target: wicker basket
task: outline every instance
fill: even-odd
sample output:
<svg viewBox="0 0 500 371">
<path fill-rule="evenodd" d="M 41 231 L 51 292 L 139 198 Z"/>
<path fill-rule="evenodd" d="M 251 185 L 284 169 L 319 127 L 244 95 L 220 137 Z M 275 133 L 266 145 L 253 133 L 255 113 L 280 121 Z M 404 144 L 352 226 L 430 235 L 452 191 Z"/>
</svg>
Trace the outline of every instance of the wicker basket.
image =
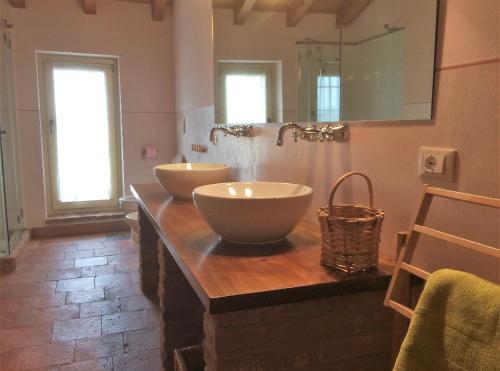
<svg viewBox="0 0 500 371">
<path fill-rule="evenodd" d="M 373 208 L 373 193 L 371 181 L 366 175 L 358 172 L 351 172 L 340 177 L 334 185 L 329 197 L 328 207 L 318 209 L 318 216 L 320 224 L 322 240 L 321 261 L 323 265 L 338 269 L 351 274 L 368 270 L 377 266 L 382 222 L 384 218 L 384 211 Z M 366 180 L 369 194 L 369 207 L 355 204 L 333 204 L 334 195 L 341 183 L 347 178 L 357 174 Z"/>
</svg>

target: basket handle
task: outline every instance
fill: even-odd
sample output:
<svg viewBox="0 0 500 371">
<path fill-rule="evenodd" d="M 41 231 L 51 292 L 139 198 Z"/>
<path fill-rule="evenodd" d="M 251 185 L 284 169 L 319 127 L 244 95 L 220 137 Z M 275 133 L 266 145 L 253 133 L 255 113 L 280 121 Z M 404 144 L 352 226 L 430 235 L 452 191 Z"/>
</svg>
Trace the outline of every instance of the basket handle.
<svg viewBox="0 0 500 371">
<path fill-rule="evenodd" d="M 364 178 L 367 184 L 369 197 L 369 205 L 372 209 L 373 207 L 373 191 L 372 184 L 370 180 L 367 175 L 364 174 L 359 172 L 349 172 L 340 177 L 335 183 L 333 187 L 329 197 L 328 208 L 328 214 L 332 216 L 333 202 L 334 196 L 338 188 L 343 181 L 348 178 L 355 175 L 358 175 Z"/>
</svg>

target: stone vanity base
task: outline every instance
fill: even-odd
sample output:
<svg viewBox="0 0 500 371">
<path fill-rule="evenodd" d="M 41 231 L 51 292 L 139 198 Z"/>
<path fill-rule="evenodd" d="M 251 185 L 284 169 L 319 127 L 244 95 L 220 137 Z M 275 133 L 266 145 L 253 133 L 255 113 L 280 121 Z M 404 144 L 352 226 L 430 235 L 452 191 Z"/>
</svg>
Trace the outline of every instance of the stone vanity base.
<svg viewBox="0 0 500 371">
<path fill-rule="evenodd" d="M 260 308 L 229 313 L 211 315 L 204 314 L 204 328 L 205 338 L 203 344 L 206 371 L 267 371 L 290 370 L 315 371 L 350 370 L 348 371 L 391 370 L 392 312 L 381 305 L 386 291 L 374 291 Z"/>
<path fill-rule="evenodd" d="M 138 213 L 139 223 L 141 232 L 140 237 L 140 264 L 139 269 L 141 288 L 144 294 L 152 300 L 157 303 L 159 302 L 158 293 L 159 271 L 159 266 L 157 250 L 158 238 L 153 226 L 148 220 L 141 208 L 139 208 Z"/>
<path fill-rule="evenodd" d="M 162 319 L 161 340 L 162 357 L 165 370 L 173 370 L 173 355 L 175 349 L 203 343 L 203 352 L 207 371 L 278 371 L 282 370 L 327 371 L 337 370 L 364 371 L 391 370 L 391 360 L 393 313 L 382 305 L 386 290 L 365 292 L 286 304 L 263 307 L 219 314 L 208 314 L 171 255 L 160 240 L 158 244 L 160 310 Z"/>
<path fill-rule="evenodd" d="M 256 308 L 218 314 L 208 314 L 194 291 L 172 256 L 160 240 L 150 240 L 147 244 L 157 243 L 157 249 L 142 249 L 141 257 L 152 262 L 151 250 L 156 251 L 155 255 L 158 268 L 155 275 L 154 269 L 142 270 L 143 287 L 146 292 L 153 293 L 157 286 L 161 316 L 161 345 L 164 370 L 174 370 L 174 350 L 203 343 L 205 371 L 279 371 L 284 370 L 323 371 L 366 371 L 391 370 L 393 313 L 382 305 L 386 290 L 372 291 Z"/>
<path fill-rule="evenodd" d="M 158 291 L 161 321 L 161 329 L 160 336 L 162 361 L 165 370 L 172 370 L 174 366 L 174 350 L 189 346 L 201 344 L 203 337 L 203 318 L 204 308 L 176 263 L 161 241 L 158 241 L 158 248 L 159 274 L 159 286 Z"/>
</svg>

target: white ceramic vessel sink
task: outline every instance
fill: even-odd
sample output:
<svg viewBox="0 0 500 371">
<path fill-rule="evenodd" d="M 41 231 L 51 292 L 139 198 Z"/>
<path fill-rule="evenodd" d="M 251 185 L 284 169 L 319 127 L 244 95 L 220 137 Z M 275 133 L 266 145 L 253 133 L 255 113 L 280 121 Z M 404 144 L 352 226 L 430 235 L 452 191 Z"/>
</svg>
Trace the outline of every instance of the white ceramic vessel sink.
<svg viewBox="0 0 500 371">
<path fill-rule="evenodd" d="M 293 229 L 303 217 L 311 201 L 313 192 L 312 188 L 302 185 L 286 183 L 264 182 L 235 182 L 206 185 L 196 188 L 193 192 L 193 198 L 197 207 L 211 228 L 229 242 L 248 244 L 261 244 L 277 242 L 284 239 Z"/>
<path fill-rule="evenodd" d="M 175 164 L 167 164 L 159 165 L 154 168 L 154 174 L 159 183 L 176 199 L 192 199 L 192 195 L 193 189 L 199 186 L 216 183 L 226 182 L 230 167 L 228 165 L 216 163 L 177 163 Z"/>
</svg>

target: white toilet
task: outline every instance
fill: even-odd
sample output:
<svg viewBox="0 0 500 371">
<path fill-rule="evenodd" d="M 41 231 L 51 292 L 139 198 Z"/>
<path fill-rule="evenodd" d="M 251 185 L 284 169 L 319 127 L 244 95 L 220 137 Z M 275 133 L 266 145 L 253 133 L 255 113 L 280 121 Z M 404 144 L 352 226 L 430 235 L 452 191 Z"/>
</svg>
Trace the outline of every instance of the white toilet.
<svg viewBox="0 0 500 371">
<path fill-rule="evenodd" d="M 138 211 L 134 211 L 126 214 L 126 223 L 130 226 L 131 232 L 131 238 L 134 242 L 139 243 L 140 241 L 140 228 L 138 218 Z M 124 196 L 119 199 L 121 207 L 127 210 L 137 210 L 137 203 L 136 199 L 132 196 Z"/>
</svg>

